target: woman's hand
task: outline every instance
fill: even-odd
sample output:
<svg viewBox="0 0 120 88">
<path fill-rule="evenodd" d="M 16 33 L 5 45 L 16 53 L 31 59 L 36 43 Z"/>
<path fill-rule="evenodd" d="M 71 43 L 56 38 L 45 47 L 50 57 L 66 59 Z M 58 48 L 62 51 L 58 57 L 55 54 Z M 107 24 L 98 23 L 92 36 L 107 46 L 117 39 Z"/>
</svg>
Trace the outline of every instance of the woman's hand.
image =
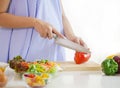
<svg viewBox="0 0 120 88">
<path fill-rule="evenodd" d="M 53 26 L 48 23 L 37 19 L 37 21 L 35 18 L 35 22 L 34 27 L 38 33 L 39 33 L 41 37 L 46 38 L 52 39 L 53 37 L 53 33 L 54 33 L 58 36 L 63 38 L 64 36 L 56 30 Z"/>
<path fill-rule="evenodd" d="M 72 36 L 68 39 L 74 42 L 79 44 L 88 49 L 88 48 L 85 42 L 80 38 L 76 36 Z"/>
</svg>

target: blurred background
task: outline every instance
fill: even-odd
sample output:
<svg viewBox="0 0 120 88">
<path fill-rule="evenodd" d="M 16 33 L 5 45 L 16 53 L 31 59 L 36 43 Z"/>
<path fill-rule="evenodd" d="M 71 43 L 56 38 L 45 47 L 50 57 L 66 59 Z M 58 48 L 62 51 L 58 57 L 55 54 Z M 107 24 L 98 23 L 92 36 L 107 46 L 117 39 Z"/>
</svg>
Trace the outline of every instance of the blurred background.
<svg viewBox="0 0 120 88">
<path fill-rule="evenodd" d="M 120 52 L 120 0 L 62 0 L 62 2 L 66 15 L 72 26 L 73 30 L 76 35 L 80 37 L 86 42 L 92 53 L 92 55 L 90 59 L 96 62 L 101 63 L 101 61 L 105 59 L 106 56 Z M 75 51 L 68 49 L 66 49 L 66 55 L 67 61 L 71 61 L 74 59 L 74 55 Z"/>
</svg>

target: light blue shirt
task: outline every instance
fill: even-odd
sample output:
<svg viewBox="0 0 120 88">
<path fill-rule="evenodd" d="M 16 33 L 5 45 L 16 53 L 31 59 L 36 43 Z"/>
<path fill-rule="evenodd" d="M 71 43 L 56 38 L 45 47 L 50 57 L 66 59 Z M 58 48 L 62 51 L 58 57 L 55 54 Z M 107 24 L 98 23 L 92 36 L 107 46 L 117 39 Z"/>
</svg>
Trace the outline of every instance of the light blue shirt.
<svg viewBox="0 0 120 88">
<path fill-rule="evenodd" d="M 54 61 L 64 61 L 65 59 L 65 55 L 64 48 L 56 44 L 55 43 L 54 39 L 48 40 L 50 39 L 45 39 L 41 37 L 40 36 L 38 32 L 33 28 L 14 29 L 1 28 L 0 29 L 0 61 L 5 62 L 6 62 L 14 57 L 18 55 L 20 55 L 25 59 L 28 61 L 33 61 L 37 59 L 48 59 Z M 60 5 L 60 0 L 11 0 L 10 7 L 9 5 L 8 13 L 10 13 L 19 16 L 34 17 L 47 22 L 53 25 L 59 32 L 63 34 L 62 14 L 62 13 Z"/>
</svg>

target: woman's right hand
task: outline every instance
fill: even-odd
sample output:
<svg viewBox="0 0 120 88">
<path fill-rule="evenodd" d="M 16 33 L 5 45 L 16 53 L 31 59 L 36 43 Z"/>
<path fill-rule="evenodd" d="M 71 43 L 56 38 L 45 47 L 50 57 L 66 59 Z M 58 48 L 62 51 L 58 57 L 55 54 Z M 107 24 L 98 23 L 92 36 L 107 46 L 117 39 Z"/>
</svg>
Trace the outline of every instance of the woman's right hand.
<svg viewBox="0 0 120 88">
<path fill-rule="evenodd" d="M 54 33 L 58 36 L 64 38 L 64 36 L 56 30 L 53 26 L 46 22 L 36 19 L 35 18 L 35 22 L 34 27 L 38 33 L 39 33 L 41 37 L 46 38 L 52 39 L 53 37 L 53 33 Z"/>
</svg>

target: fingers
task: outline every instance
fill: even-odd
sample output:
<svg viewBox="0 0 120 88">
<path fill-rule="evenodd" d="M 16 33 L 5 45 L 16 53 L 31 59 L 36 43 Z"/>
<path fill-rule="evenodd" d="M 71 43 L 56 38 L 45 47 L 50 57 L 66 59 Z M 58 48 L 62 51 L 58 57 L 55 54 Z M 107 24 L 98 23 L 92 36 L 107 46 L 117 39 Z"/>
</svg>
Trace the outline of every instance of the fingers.
<svg viewBox="0 0 120 88">
<path fill-rule="evenodd" d="M 79 44 L 83 46 L 83 42 L 81 42 L 81 39 L 75 36 L 74 36 L 72 40 L 74 42 Z"/>
<path fill-rule="evenodd" d="M 65 38 L 65 36 L 60 33 L 54 28 L 52 30 L 53 34 L 54 33 L 58 36 L 62 38 Z"/>
<path fill-rule="evenodd" d="M 49 26 L 46 28 L 46 32 L 45 30 L 43 34 L 42 32 L 42 37 L 50 39 L 54 38 L 53 37 L 53 33 L 54 33 L 58 36 L 62 38 L 64 38 L 64 36 L 60 33 L 53 27 L 51 25 L 47 25 Z"/>
<path fill-rule="evenodd" d="M 86 44 L 81 38 L 77 37 L 75 37 L 73 41 L 74 42 L 78 43 L 79 44 L 88 49 L 87 45 Z"/>
<path fill-rule="evenodd" d="M 52 39 L 53 36 L 52 31 L 52 26 L 51 26 L 47 24 L 45 25 L 41 28 L 42 30 L 43 31 L 39 32 L 41 37 L 45 38 Z"/>
<path fill-rule="evenodd" d="M 38 20 L 37 21 L 35 24 L 35 28 L 37 31 L 38 33 L 39 31 L 40 36 L 44 38 L 52 39 L 53 37 L 53 33 L 54 33 L 58 36 L 62 38 L 64 38 L 64 36 L 60 33 L 53 27 L 51 27 L 53 26 L 49 24 L 49 23 Z"/>
<path fill-rule="evenodd" d="M 52 40 L 53 36 L 52 30 L 53 30 L 52 26 L 49 26 L 49 30 L 47 34 L 47 36 L 50 40 L 51 38 Z"/>
<path fill-rule="evenodd" d="M 76 38 L 75 42 L 79 44 L 80 44 L 80 42 L 79 38 Z"/>
<path fill-rule="evenodd" d="M 81 45 L 84 46 L 85 46 L 85 42 L 80 38 L 79 40 Z"/>
<path fill-rule="evenodd" d="M 90 50 L 90 47 L 89 49 L 87 45 L 81 38 L 80 40 L 80 44 L 87 49 Z"/>
<path fill-rule="evenodd" d="M 88 48 L 85 42 L 80 38 L 80 44 L 86 48 Z"/>
</svg>

